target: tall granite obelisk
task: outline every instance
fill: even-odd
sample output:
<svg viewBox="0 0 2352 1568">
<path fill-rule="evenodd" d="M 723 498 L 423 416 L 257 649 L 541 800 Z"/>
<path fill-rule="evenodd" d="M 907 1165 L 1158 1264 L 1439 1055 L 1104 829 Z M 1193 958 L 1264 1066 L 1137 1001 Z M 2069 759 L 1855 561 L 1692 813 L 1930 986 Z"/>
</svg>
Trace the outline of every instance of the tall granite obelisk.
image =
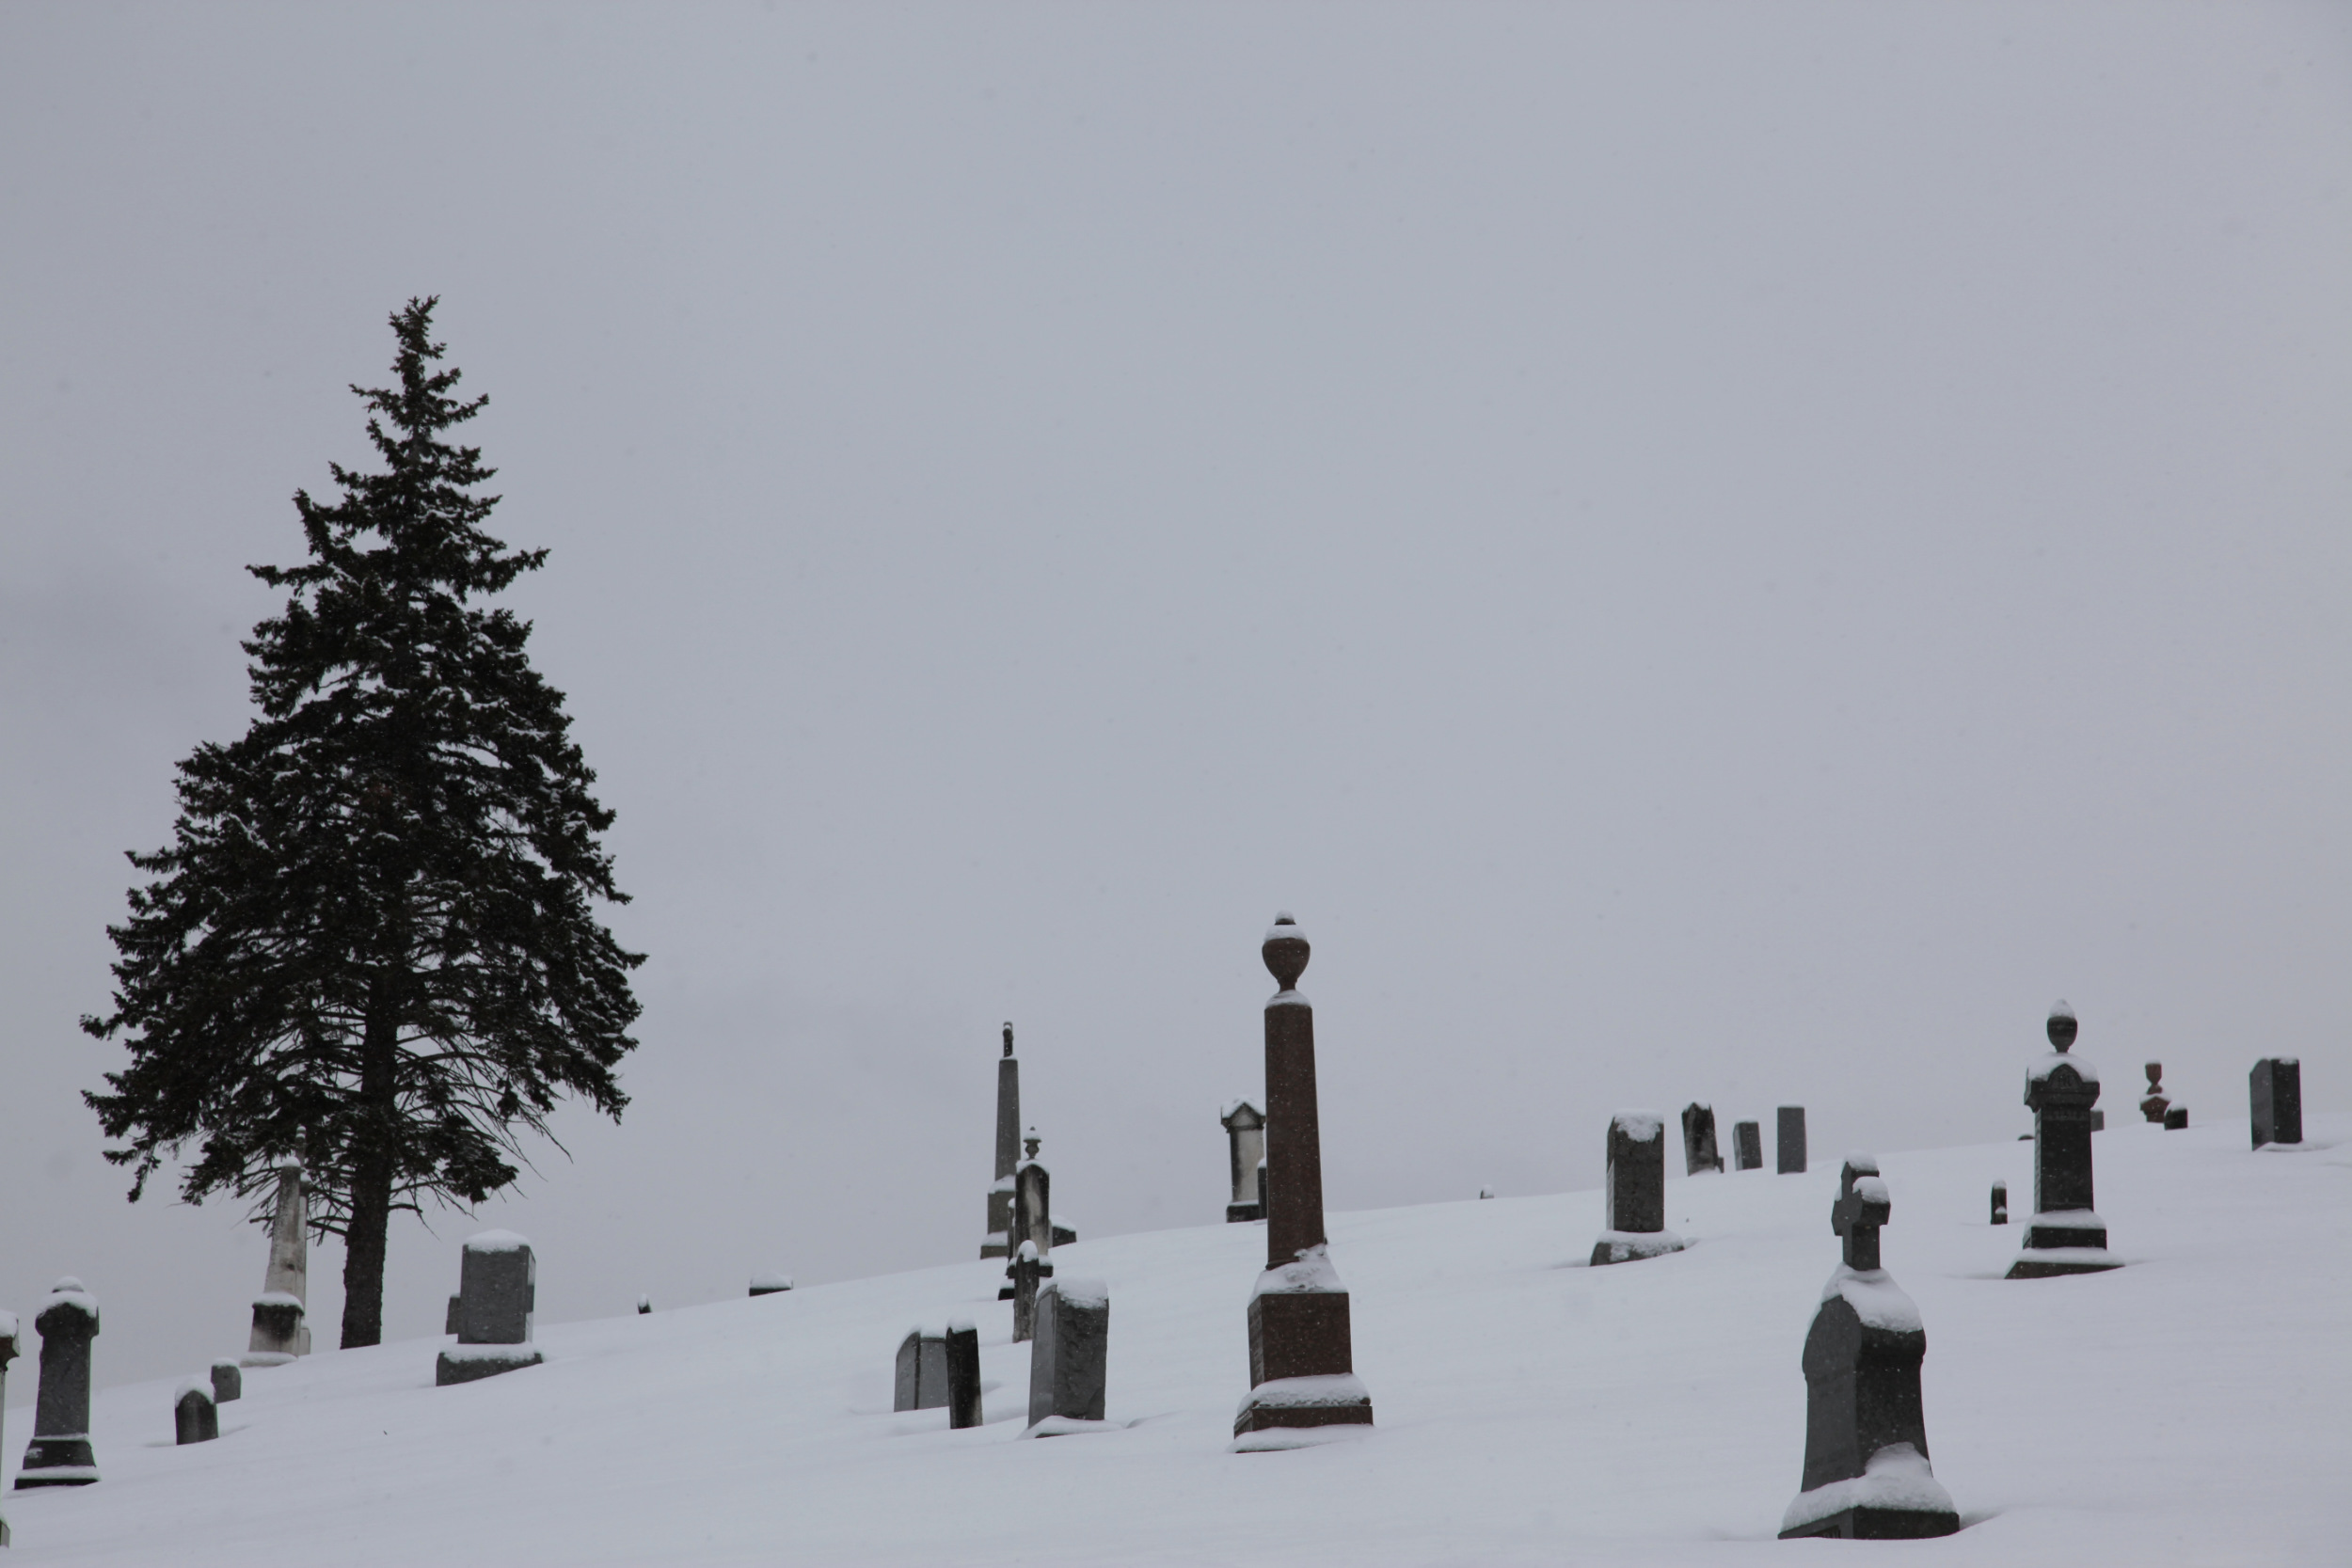
<svg viewBox="0 0 2352 1568">
<path fill-rule="evenodd" d="M 1313 1429 L 1362 1427 L 1374 1422 L 1370 1394 L 1353 1373 L 1348 1292 L 1329 1261 L 1323 1212 L 1312 1008 L 1295 986 L 1311 956 L 1310 942 L 1289 913 L 1281 912 L 1263 942 L 1261 955 L 1280 988 L 1264 1006 L 1267 1160 L 1281 1178 L 1267 1196 L 1267 1262 L 1247 1307 L 1252 1389 L 1236 1413 L 1234 1447 L 1240 1452 L 1295 1447 L 1345 1433 Z"/>
<path fill-rule="evenodd" d="M 979 1254 L 983 1259 L 1009 1256 L 1018 1243 L 1007 1241 L 1013 1218 L 1016 1170 L 1021 1161 L 1019 1098 L 1019 1064 L 1013 1053 L 1013 1026 L 1009 1021 L 1003 1024 L 1003 1053 L 998 1066 L 993 1181 L 989 1193 L 987 1206 L 988 1231 Z"/>
</svg>

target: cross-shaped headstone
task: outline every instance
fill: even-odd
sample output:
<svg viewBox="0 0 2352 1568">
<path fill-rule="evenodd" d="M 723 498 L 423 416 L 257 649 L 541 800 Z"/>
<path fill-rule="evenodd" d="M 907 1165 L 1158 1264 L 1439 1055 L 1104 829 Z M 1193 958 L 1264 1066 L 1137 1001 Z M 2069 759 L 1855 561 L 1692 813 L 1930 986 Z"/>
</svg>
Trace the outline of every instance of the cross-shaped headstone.
<svg viewBox="0 0 2352 1568">
<path fill-rule="evenodd" d="M 1833 1228 L 1844 1241 L 1844 1265 L 1857 1272 L 1881 1268 L 1880 1229 L 1891 1216 L 1891 1202 L 1873 1156 L 1850 1154 L 1841 1171 L 1840 1195 L 1833 1208 Z"/>
</svg>

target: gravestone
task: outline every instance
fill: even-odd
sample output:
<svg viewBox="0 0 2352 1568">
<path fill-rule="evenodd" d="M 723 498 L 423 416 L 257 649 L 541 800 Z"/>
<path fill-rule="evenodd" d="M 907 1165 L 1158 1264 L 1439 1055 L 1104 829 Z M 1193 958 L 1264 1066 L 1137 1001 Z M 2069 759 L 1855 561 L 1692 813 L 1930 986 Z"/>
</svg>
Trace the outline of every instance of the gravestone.
<svg viewBox="0 0 2352 1568">
<path fill-rule="evenodd" d="M 946 1339 L 940 1334 L 927 1334 L 919 1329 L 911 1329 L 899 1345 L 896 1361 L 894 1383 L 894 1411 L 941 1408 L 948 1403 Z"/>
<path fill-rule="evenodd" d="M 277 1166 L 278 1184 L 273 1208 L 270 1248 L 262 1292 L 254 1299 L 248 1350 L 243 1360 L 248 1366 L 280 1365 L 310 1353 L 310 1332 L 307 1323 L 307 1212 L 302 1166 L 291 1160 Z"/>
<path fill-rule="evenodd" d="M 648 1315 L 652 1310 L 649 1294 L 642 1294 L 637 1298 L 636 1310 L 639 1315 Z"/>
<path fill-rule="evenodd" d="M 210 1367 L 210 1381 L 215 1403 L 223 1403 L 242 1399 L 242 1375 L 239 1362 L 232 1358 L 215 1359 Z"/>
<path fill-rule="evenodd" d="M 969 1320 L 950 1321 L 945 1338 L 946 1397 L 951 1429 L 972 1428 L 983 1424 L 980 1366 L 977 1329 Z"/>
<path fill-rule="evenodd" d="M 1781 1106 L 1776 1109 L 1776 1168 L 1778 1174 L 1804 1173 L 1807 1167 L 1805 1110 L 1800 1106 Z"/>
<path fill-rule="evenodd" d="M 1486 1185 L 1482 1185 L 1477 1196 L 1479 1200 L 1492 1200 L 1496 1196 L 1494 1188 Z"/>
<path fill-rule="evenodd" d="M 1737 1170 L 1761 1169 L 1763 1156 L 1759 1123 L 1753 1121 L 1742 1121 L 1735 1124 L 1734 1132 L 1735 1163 Z"/>
<path fill-rule="evenodd" d="M 2105 1271 L 2122 1266 L 2106 1248 L 2106 1228 L 2093 1208 L 2093 1167 L 2090 1111 L 2101 1090 L 2096 1068 L 2086 1060 L 2068 1054 L 2078 1032 L 2077 1020 L 2062 1000 L 2055 1006 L 2044 1028 L 2053 1051 L 2029 1068 L 2024 1102 L 2034 1111 L 2035 1212 L 2026 1225 L 2022 1252 L 2005 1277 L 2013 1279 Z"/>
<path fill-rule="evenodd" d="M 1057 1239 L 1051 1221 L 1050 1192 L 1050 1173 L 1036 1157 L 1041 1143 L 1033 1126 L 1025 1138 L 1027 1156 L 1016 1170 L 1011 1237 L 1015 1249 L 1024 1241 L 1034 1243 L 1041 1259 L 1048 1255 Z"/>
<path fill-rule="evenodd" d="M 1803 1353 L 1802 1365 L 1807 1385 L 1807 1430 L 1801 1492 L 1783 1515 L 1780 1538 L 1904 1539 L 1948 1535 L 1959 1529 L 1958 1513 L 1931 1470 L 1919 1385 L 1927 1338 L 1915 1307 L 1881 1265 L 1880 1231 L 1891 1216 L 1891 1202 L 1873 1156 L 1851 1154 L 1840 1173 L 1840 1194 L 1832 1210 L 1833 1230 L 1842 1238 L 1842 1257 L 1825 1287 Z"/>
<path fill-rule="evenodd" d="M 215 1440 L 219 1434 L 216 1404 L 209 1389 L 192 1380 L 180 1385 L 174 1407 L 176 1443 L 182 1445 Z"/>
<path fill-rule="evenodd" d="M 453 1336 L 458 1334 L 461 1311 L 461 1295 L 453 1292 L 448 1299 L 445 1314 L 444 1334 Z"/>
<path fill-rule="evenodd" d="M 987 1228 L 980 1253 L 982 1259 L 1009 1256 L 1018 1241 L 1011 1237 L 1016 1170 L 1020 1158 L 1019 1065 L 1014 1055 L 1012 1023 L 1006 1022 L 1002 1026 L 1003 1054 L 998 1063 L 994 1140 L 994 1173 L 987 1202 Z"/>
<path fill-rule="evenodd" d="M 2266 1144 L 2299 1145 L 2302 1141 L 2298 1058 L 2276 1057 L 2260 1060 L 2249 1075 L 2252 1147 L 2260 1148 Z"/>
<path fill-rule="evenodd" d="M 1995 1180 L 1991 1188 L 1991 1225 L 2005 1226 L 2009 1223 L 2008 1192 L 2005 1181 Z"/>
<path fill-rule="evenodd" d="M 1372 1425 L 1371 1396 L 1353 1371 L 1349 1293 L 1330 1262 L 1324 1215 L 1312 1005 L 1295 987 L 1311 957 L 1311 944 L 1289 912 L 1281 912 L 1262 943 L 1261 956 L 1279 988 L 1263 1008 L 1268 1160 L 1282 1174 L 1267 1191 L 1267 1262 L 1251 1293 L 1247 1311 L 1252 1387 L 1234 1419 L 1235 1451 L 1263 1451 L 1345 1434 L 1332 1430 Z"/>
<path fill-rule="evenodd" d="M 1072 1429 L 1065 1423 L 1102 1422 L 1105 1406 L 1108 1299 L 1106 1288 L 1101 1280 L 1073 1278 L 1051 1281 L 1039 1295 L 1027 1416 L 1033 1435 L 1053 1435 Z"/>
<path fill-rule="evenodd" d="M 1594 1266 L 1638 1260 L 1681 1250 L 1685 1242 L 1664 1227 L 1663 1182 L 1663 1118 L 1658 1112 L 1622 1109 L 1613 1116 L 1607 1132 L 1604 1189 L 1604 1229 L 1593 1247 L 1589 1262 Z"/>
<path fill-rule="evenodd" d="M 2162 1063 L 2149 1062 L 2144 1065 L 2147 1086 L 2146 1095 L 2138 1103 L 2145 1121 L 2162 1126 L 2169 1101 L 2161 1085 Z"/>
<path fill-rule="evenodd" d="M 535 1257 L 526 1238 L 508 1230 L 488 1230 L 468 1239 L 461 1253 L 461 1284 L 456 1308 L 456 1345 L 441 1350 L 437 1364 L 437 1386 L 465 1383 L 538 1364 L 544 1359 L 531 1340 L 535 1304 Z"/>
<path fill-rule="evenodd" d="M 6 1384 L 8 1366 L 21 1354 L 18 1321 L 14 1312 L 0 1309 L 0 1448 L 5 1446 Z M 5 1516 L 0 1516 L 0 1548 L 10 1544 L 8 1526 Z"/>
<path fill-rule="evenodd" d="M 2188 1126 L 2188 1112 L 2185 1105 L 2177 1103 L 2169 1107 L 2164 1117 L 2163 1125 L 2166 1130 L 2185 1130 Z"/>
<path fill-rule="evenodd" d="M 34 1319 L 42 1341 L 34 1432 L 15 1483 L 17 1489 L 89 1484 L 99 1480 L 89 1437 L 91 1341 L 101 1329 L 98 1305 L 75 1277 L 59 1279 Z"/>
<path fill-rule="evenodd" d="M 1033 1338 L 1035 1305 L 1041 1281 L 1052 1278 L 1055 1266 L 1040 1258 L 1034 1242 L 1025 1239 L 1006 1272 L 1010 1282 L 1000 1290 L 999 1299 L 1009 1299 L 1013 1305 L 1013 1342 L 1027 1342 Z"/>
<path fill-rule="evenodd" d="M 1257 1181 L 1264 1149 L 1264 1116 L 1246 1099 L 1230 1101 L 1220 1115 L 1220 1123 L 1229 1132 L 1229 1159 L 1232 1195 L 1226 1210 L 1227 1223 L 1239 1223 L 1264 1219 L 1265 1210 Z"/>
<path fill-rule="evenodd" d="M 793 1289 L 793 1282 L 790 1276 L 776 1271 L 766 1271 L 751 1275 L 747 1293 L 751 1297 L 787 1292 Z"/>
<path fill-rule="evenodd" d="M 1724 1162 L 1719 1152 L 1715 1118 L 1710 1105 L 1692 1101 L 1681 1114 L 1686 1162 L 1686 1176 L 1707 1171 L 1721 1172 L 1724 1168 Z"/>
</svg>

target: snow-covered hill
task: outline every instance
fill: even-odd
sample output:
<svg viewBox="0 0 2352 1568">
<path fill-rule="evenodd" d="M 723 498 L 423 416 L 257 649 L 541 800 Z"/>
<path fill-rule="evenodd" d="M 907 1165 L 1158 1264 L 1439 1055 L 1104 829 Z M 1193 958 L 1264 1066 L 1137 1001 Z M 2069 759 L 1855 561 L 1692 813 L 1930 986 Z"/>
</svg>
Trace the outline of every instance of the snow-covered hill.
<svg viewBox="0 0 2352 1568">
<path fill-rule="evenodd" d="M 1227 1452 L 1232 1411 L 1247 1390 L 1244 1302 L 1262 1259 L 1263 1227 L 1241 1225 L 1090 1241 L 1056 1254 L 1065 1270 L 1105 1277 L 1111 1290 L 1110 1433 L 1021 1441 L 1028 1349 L 1010 1344 L 997 1265 L 974 1262 L 713 1306 L 540 1328 L 547 1365 L 472 1385 L 434 1387 L 435 1340 L 396 1344 L 246 1373 L 246 1398 L 222 1408 L 222 1441 L 174 1448 L 169 1381 L 109 1389 L 95 1402 L 100 1485 L 8 1496 L 17 1563 L 206 1564 L 1751 1562 L 2342 1563 L 2352 1560 L 2352 1120 L 2313 1117 L 2305 1151 L 2249 1153 L 2237 1122 L 2166 1133 L 2134 1123 L 2098 1136 L 2098 1201 L 2125 1270 L 2030 1283 L 2001 1279 L 2021 1232 L 1987 1225 L 1986 1188 L 2001 1177 L 2026 1210 L 2029 1144 L 1882 1155 L 1894 1207 L 1884 1259 L 1926 1318 L 1925 1402 L 1934 1466 L 1967 1527 L 1940 1543 L 1776 1543 L 1773 1532 L 1799 1480 L 1804 1404 L 1799 1348 L 1838 1246 L 1829 1226 L 1836 1151 L 1801 1178 L 1752 1172 L 1670 1181 L 1667 1223 L 1695 1243 L 1683 1255 L 1602 1270 L 1581 1266 L 1601 1219 L 1595 1192 L 1333 1215 L 1333 1258 L 1354 1294 L 1356 1367 L 1375 1396 L 1378 1428 L 1367 1440 L 1263 1456 Z M 950 1433 L 944 1411 L 891 1413 L 892 1352 L 906 1328 L 963 1313 L 981 1323 L 989 1424 Z M 19 1408 L 5 1436 L 11 1478 L 30 1428 Z"/>
</svg>

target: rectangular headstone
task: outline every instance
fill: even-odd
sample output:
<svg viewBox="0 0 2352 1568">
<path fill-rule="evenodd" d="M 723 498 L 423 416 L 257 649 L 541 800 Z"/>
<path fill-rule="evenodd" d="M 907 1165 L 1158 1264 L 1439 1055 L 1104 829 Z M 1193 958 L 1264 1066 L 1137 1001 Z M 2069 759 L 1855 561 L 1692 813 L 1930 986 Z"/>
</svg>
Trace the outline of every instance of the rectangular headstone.
<svg viewBox="0 0 2352 1568">
<path fill-rule="evenodd" d="M 1736 1168 L 1740 1170 L 1760 1169 L 1762 1164 L 1762 1149 L 1759 1123 L 1753 1121 L 1743 1121 L 1735 1124 L 1734 1135 Z"/>
<path fill-rule="evenodd" d="M 980 1366 L 976 1326 L 966 1319 L 949 1323 L 944 1344 L 946 1367 L 947 1399 L 950 1429 L 965 1429 L 983 1425 L 982 1394 L 980 1385 Z"/>
<path fill-rule="evenodd" d="M 1805 1112 L 1802 1106 L 1782 1106 L 1777 1109 L 1776 1143 L 1777 1174 L 1804 1173 L 1807 1167 Z"/>
<path fill-rule="evenodd" d="M 1604 1196 L 1607 1228 L 1626 1232 L 1653 1232 L 1664 1229 L 1662 1117 L 1651 1112 L 1620 1111 L 1613 1117 L 1608 1132 Z"/>
<path fill-rule="evenodd" d="M 946 1348 L 944 1335 L 933 1333 L 921 1336 L 918 1349 L 917 1369 L 918 1383 L 915 1409 L 945 1408 L 949 1402 Z"/>
<path fill-rule="evenodd" d="M 1704 1171 L 1722 1172 L 1723 1163 L 1718 1148 L 1715 1117 L 1711 1106 L 1699 1102 L 1693 1102 L 1684 1108 L 1681 1117 L 1686 1160 L 1686 1175 L 1694 1175 Z"/>
<path fill-rule="evenodd" d="M 461 1253 L 461 1283 L 455 1316 L 456 1346 L 443 1349 L 437 1361 L 436 1386 L 464 1383 L 537 1364 L 544 1358 L 531 1342 L 535 1307 L 535 1256 L 527 1239 L 512 1231 L 493 1229 L 469 1238 Z"/>
<path fill-rule="evenodd" d="M 1050 1281 L 1039 1292 L 1036 1307 L 1027 1419 L 1033 1426 L 1051 1418 L 1086 1421 L 1103 1421 L 1105 1405 L 1108 1289 L 1100 1280 L 1072 1278 Z"/>
<path fill-rule="evenodd" d="M 2298 1144 L 2302 1142 L 2299 1083 L 2299 1058 L 2275 1057 L 2259 1060 L 2249 1075 L 2252 1147 L 2259 1148 L 2267 1143 Z"/>
<path fill-rule="evenodd" d="M 241 1367 L 235 1359 L 215 1359 L 210 1369 L 210 1379 L 215 1403 L 231 1402 L 241 1398 L 242 1388 Z"/>
<path fill-rule="evenodd" d="M 919 1329 L 909 1330 L 899 1346 L 896 1357 L 894 1378 L 894 1413 L 919 1409 L 920 1381 L 920 1350 L 922 1336 Z"/>
<path fill-rule="evenodd" d="M 2176 1103 L 2168 1107 L 2164 1114 L 2162 1126 L 2167 1130 L 2185 1130 L 2188 1126 L 2188 1113 L 2185 1105 Z"/>
</svg>

